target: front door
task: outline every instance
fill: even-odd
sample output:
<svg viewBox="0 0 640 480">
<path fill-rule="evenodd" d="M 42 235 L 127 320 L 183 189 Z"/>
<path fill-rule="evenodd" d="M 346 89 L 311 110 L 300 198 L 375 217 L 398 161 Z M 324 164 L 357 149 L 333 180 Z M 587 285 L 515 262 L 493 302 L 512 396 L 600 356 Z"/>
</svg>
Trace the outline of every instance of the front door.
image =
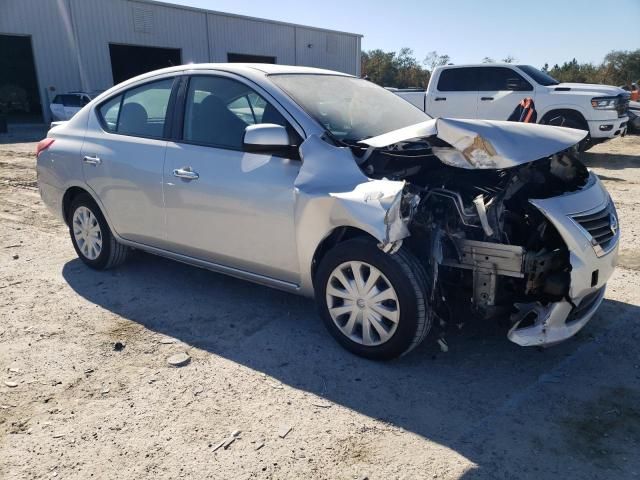
<svg viewBox="0 0 640 480">
<path fill-rule="evenodd" d="M 162 246 L 165 238 L 165 224 L 163 198 L 163 165 L 167 143 L 164 139 L 165 120 L 174 78 L 168 78 L 133 88 L 96 107 L 96 115 L 91 115 L 89 126 L 82 149 L 84 179 L 101 201 L 115 231 L 123 238 L 153 246 Z"/>
<path fill-rule="evenodd" d="M 523 99 L 528 97 L 534 99 L 534 94 L 533 87 L 521 76 L 513 69 L 506 67 L 483 67 L 480 82 L 479 92 L 478 111 L 477 118 L 493 120 L 507 120 L 512 113 Z"/>
<path fill-rule="evenodd" d="M 299 274 L 294 227 L 294 182 L 300 167 L 299 160 L 242 151 L 244 131 L 248 125 L 259 123 L 273 123 L 287 126 L 287 122 L 281 114 L 259 94 L 243 83 L 225 76 L 199 75 L 190 78 L 185 97 L 183 128 L 178 141 L 168 143 L 164 173 L 165 198 L 169 247 L 173 251 L 199 259 L 293 283 L 298 281 Z"/>
</svg>

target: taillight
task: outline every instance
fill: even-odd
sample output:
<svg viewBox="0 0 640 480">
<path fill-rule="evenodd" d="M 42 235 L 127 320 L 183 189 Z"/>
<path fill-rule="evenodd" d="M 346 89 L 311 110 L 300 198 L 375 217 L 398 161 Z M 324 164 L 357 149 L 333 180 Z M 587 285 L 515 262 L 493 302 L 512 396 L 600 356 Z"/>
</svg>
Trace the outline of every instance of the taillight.
<svg viewBox="0 0 640 480">
<path fill-rule="evenodd" d="M 40 153 L 47 149 L 53 144 L 55 139 L 51 138 L 45 138 L 38 143 L 36 149 L 36 156 L 39 156 Z"/>
</svg>

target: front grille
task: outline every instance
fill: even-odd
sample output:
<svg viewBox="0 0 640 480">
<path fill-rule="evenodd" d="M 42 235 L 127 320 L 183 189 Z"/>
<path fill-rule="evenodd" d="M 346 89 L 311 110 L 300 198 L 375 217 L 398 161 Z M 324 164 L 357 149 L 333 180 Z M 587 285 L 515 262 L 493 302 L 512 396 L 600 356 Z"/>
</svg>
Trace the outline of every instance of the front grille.
<svg viewBox="0 0 640 480">
<path fill-rule="evenodd" d="M 607 248 L 611 240 L 615 237 L 618 227 L 616 218 L 611 204 L 609 202 L 603 209 L 594 213 L 577 215 L 572 217 L 591 237 L 593 246 L 599 246 L 603 249 Z"/>
</svg>

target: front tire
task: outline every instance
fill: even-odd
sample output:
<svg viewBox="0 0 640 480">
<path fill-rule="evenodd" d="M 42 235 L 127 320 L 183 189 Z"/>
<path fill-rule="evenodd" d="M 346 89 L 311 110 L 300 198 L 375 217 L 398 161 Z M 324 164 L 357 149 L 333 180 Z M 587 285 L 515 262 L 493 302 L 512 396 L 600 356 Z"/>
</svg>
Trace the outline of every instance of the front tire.
<svg viewBox="0 0 640 480">
<path fill-rule="evenodd" d="M 584 119 L 579 114 L 570 112 L 560 112 L 555 114 L 553 113 L 545 115 L 545 116 L 540 123 L 543 124 L 555 126 L 559 126 L 587 131 L 587 135 L 577 146 L 579 152 L 583 152 L 589 150 L 594 144 L 590 134 L 588 125 Z"/>
<path fill-rule="evenodd" d="M 113 235 L 100 209 L 93 199 L 87 194 L 82 194 L 73 199 L 69 209 L 68 223 L 71 240 L 78 257 L 88 266 L 97 270 L 104 270 L 118 266 L 126 260 L 130 249 L 117 241 Z"/>
<path fill-rule="evenodd" d="M 322 260 L 315 277 L 315 295 L 320 314 L 328 330 L 341 345 L 356 355 L 377 360 L 387 360 L 406 354 L 422 342 L 430 329 L 432 320 L 426 299 L 426 276 L 423 268 L 415 257 L 404 247 L 394 254 L 386 254 L 377 247 L 376 242 L 368 238 L 356 238 L 339 244 L 329 251 Z"/>
</svg>

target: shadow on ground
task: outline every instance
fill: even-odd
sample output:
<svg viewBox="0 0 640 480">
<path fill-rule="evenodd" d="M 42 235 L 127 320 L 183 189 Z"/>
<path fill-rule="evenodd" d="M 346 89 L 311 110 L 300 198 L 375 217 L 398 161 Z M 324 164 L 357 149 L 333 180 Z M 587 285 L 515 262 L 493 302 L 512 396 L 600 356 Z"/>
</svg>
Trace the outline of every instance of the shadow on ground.
<svg viewBox="0 0 640 480">
<path fill-rule="evenodd" d="M 620 170 L 628 168 L 640 168 L 640 155 L 629 155 L 603 153 L 586 152 L 582 154 L 581 160 L 587 167 L 598 168 L 605 168 L 608 170 Z"/>
<path fill-rule="evenodd" d="M 382 364 L 357 358 L 340 348 L 326 332 L 310 300 L 138 252 L 127 265 L 115 271 L 95 272 L 85 267 L 77 258 L 63 267 L 64 278 L 79 295 L 100 306 L 146 327 L 273 377 L 290 386 L 313 393 L 372 418 L 383 420 L 453 449 L 479 466 L 464 478 L 545 478 L 563 472 L 563 478 L 608 478 L 610 467 L 617 471 L 617 462 L 602 456 L 605 467 L 591 461 L 589 421 L 590 402 L 609 394 L 594 375 L 581 372 L 606 342 L 612 329 L 621 328 L 628 318 L 639 317 L 640 308 L 608 300 L 590 325 L 573 340 L 544 351 L 520 348 L 508 342 L 501 329 L 472 324 L 449 339 L 450 352 L 443 354 L 429 341 L 404 358 Z M 640 418 L 637 392 L 632 391 L 625 407 L 607 405 L 606 409 L 624 408 L 628 418 Z M 577 399 L 566 395 L 573 382 L 578 382 L 574 390 L 589 389 Z M 599 357 L 594 369 L 603 369 L 606 362 Z M 640 447 L 637 439 L 624 449 Z M 544 438 L 554 429 L 556 439 Z M 546 456 L 544 461 L 535 455 L 537 451 Z M 605 384 L 613 377 L 605 372 Z M 552 395 L 539 397 L 552 388 Z M 607 321 L 617 317 L 618 324 Z M 565 371 L 573 372 L 564 380 Z M 640 428 L 640 421 L 630 424 Z M 624 368 L 620 363 L 611 368 Z"/>
</svg>

